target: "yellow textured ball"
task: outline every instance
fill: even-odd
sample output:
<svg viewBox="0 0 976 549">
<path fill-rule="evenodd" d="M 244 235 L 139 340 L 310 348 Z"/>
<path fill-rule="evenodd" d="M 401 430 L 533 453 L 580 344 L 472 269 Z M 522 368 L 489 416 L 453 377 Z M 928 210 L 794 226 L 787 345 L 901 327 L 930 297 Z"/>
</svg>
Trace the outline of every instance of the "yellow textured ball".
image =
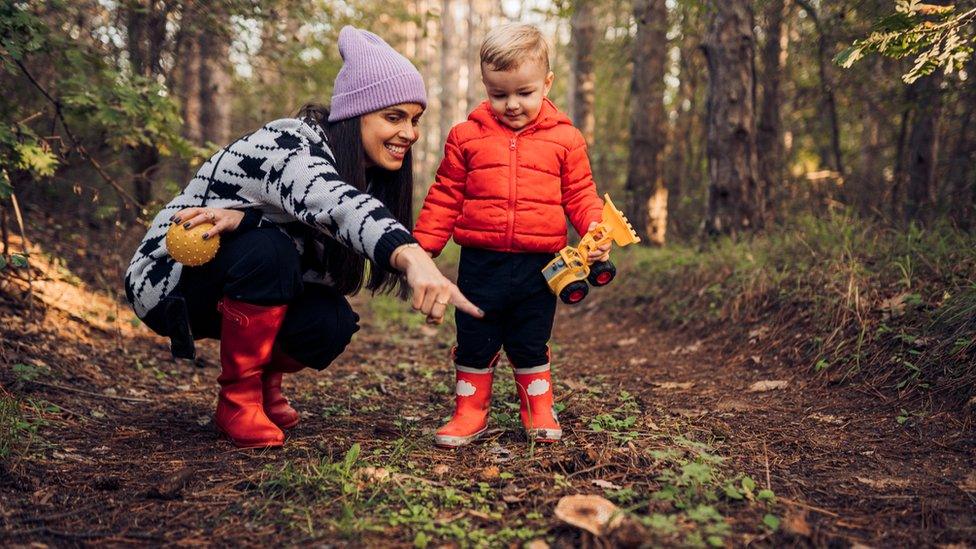
<svg viewBox="0 0 976 549">
<path fill-rule="evenodd" d="M 202 223 L 188 230 L 179 224 L 172 225 L 166 234 L 166 245 L 170 255 L 178 262 L 188 266 L 197 266 L 205 264 L 215 256 L 219 247 L 219 235 L 213 235 L 208 240 L 203 240 L 203 234 L 215 226 L 210 223 Z"/>
</svg>

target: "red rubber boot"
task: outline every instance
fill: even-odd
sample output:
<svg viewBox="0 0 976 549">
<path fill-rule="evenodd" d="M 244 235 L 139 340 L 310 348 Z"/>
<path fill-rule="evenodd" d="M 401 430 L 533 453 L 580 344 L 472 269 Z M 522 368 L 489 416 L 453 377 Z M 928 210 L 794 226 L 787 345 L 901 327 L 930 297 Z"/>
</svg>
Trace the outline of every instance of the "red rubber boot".
<svg viewBox="0 0 976 549">
<path fill-rule="evenodd" d="M 554 408 L 554 404 L 550 365 L 546 364 L 538 367 L 519 369 L 514 369 L 514 375 L 520 399 L 520 417 L 528 437 L 538 442 L 555 442 L 561 439 L 562 433 Z"/>
<path fill-rule="evenodd" d="M 455 409 L 452 419 L 435 433 L 435 444 L 440 447 L 455 448 L 468 444 L 479 438 L 487 429 L 490 405 L 494 367 L 498 359 L 497 355 L 488 369 L 477 369 L 456 365 L 456 398 Z"/>
<path fill-rule="evenodd" d="M 283 446 L 284 434 L 268 417 L 263 409 L 262 374 L 270 362 L 275 338 L 284 318 L 287 306 L 261 306 L 225 298 L 217 305 L 222 314 L 220 355 L 222 371 L 217 381 L 221 386 L 215 418 L 216 426 L 239 448 L 261 448 Z"/>
<path fill-rule="evenodd" d="M 264 410 L 269 419 L 281 429 L 289 429 L 295 427 L 300 422 L 300 415 L 289 403 L 282 393 L 281 388 L 283 373 L 295 373 L 306 367 L 276 348 L 273 352 L 271 364 L 262 376 L 263 388 L 263 402 Z"/>
</svg>

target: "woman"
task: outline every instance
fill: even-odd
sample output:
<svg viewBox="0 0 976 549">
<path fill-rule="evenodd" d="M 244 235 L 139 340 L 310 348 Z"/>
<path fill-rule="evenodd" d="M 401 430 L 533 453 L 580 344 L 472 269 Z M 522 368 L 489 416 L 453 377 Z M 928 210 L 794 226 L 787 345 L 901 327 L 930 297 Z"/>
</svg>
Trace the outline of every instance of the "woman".
<svg viewBox="0 0 976 549">
<path fill-rule="evenodd" d="M 343 66 L 336 79 L 330 110 L 307 105 L 296 119 L 277 120 L 221 149 L 201 167 L 193 180 L 157 215 L 125 274 L 127 296 L 139 317 L 153 330 L 172 339 L 174 356 L 193 357 L 193 338 L 220 338 L 221 374 L 215 424 L 236 446 L 248 448 L 282 446 L 285 430 L 297 424 L 300 418 L 281 393 L 281 375 L 307 367 L 324 369 L 342 352 L 358 328 L 358 318 L 344 298 L 364 287 L 372 291 L 413 290 L 413 308 L 427 315 L 429 322 L 440 322 L 449 303 L 476 316 L 482 315 L 436 267 L 410 234 L 412 207 L 411 145 L 418 139 L 417 124 L 427 102 L 423 80 L 414 66 L 375 34 L 345 26 L 338 37 Z M 202 238 L 223 234 L 216 257 L 201 267 L 187 267 L 173 261 L 165 248 L 165 235 L 171 223 L 183 223 L 188 229 L 205 221 L 215 225 Z"/>
</svg>

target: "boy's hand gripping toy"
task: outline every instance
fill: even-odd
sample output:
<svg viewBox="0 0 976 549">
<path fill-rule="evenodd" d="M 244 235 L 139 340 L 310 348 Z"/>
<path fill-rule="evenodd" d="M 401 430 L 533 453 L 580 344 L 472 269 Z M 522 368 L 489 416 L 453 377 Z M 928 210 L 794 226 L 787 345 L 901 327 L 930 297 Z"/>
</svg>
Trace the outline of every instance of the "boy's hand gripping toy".
<svg viewBox="0 0 976 549">
<path fill-rule="evenodd" d="M 580 302 L 587 296 L 589 288 L 587 282 L 596 287 L 605 286 L 613 280 L 617 272 L 611 261 L 598 261 L 590 265 L 587 259 L 589 252 L 611 241 L 622 247 L 639 242 L 640 239 L 622 212 L 615 207 L 610 199 L 609 194 L 604 194 L 605 202 L 601 222 L 592 230 L 587 232 L 576 247 L 570 246 L 564 247 L 542 272 L 550 288 L 564 303 L 573 304 Z"/>
</svg>

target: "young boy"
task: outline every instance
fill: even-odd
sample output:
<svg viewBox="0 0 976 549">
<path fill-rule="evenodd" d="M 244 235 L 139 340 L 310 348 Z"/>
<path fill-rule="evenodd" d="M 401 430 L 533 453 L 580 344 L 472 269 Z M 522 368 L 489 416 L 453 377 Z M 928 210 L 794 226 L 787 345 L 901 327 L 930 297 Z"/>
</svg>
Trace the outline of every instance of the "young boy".
<svg viewBox="0 0 976 549">
<path fill-rule="evenodd" d="M 596 193 L 582 135 L 547 98 L 554 76 L 549 67 L 548 46 L 540 31 L 532 25 L 510 24 L 491 30 L 481 47 L 481 73 L 489 97 L 469 115 L 468 120 L 452 128 L 445 147 L 445 154 L 413 232 L 423 248 L 436 257 L 451 237 L 462 247 L 457 285 L 466 296 L 486 313 L 481 320 L 457 311 L 457 344 L 452 352 L 456 370 L 456 408 L 452 419 L 435 433 L 436 445 L 455 448 L 476 440 L 487 428 L 494 368 L 503 347 L 513 367 L 521 403 L 520 416 L 529 438 L 543 443 L 560 440 L 562 432 L 554 411 L 548 342 L 557 302 L 540 271 L 567 242 L 566 216 L 581 235 L 600 221 L 603 204 Z M 609 245 L 591 254 L 590 261 L 607 258 Z"/>
</svg>

